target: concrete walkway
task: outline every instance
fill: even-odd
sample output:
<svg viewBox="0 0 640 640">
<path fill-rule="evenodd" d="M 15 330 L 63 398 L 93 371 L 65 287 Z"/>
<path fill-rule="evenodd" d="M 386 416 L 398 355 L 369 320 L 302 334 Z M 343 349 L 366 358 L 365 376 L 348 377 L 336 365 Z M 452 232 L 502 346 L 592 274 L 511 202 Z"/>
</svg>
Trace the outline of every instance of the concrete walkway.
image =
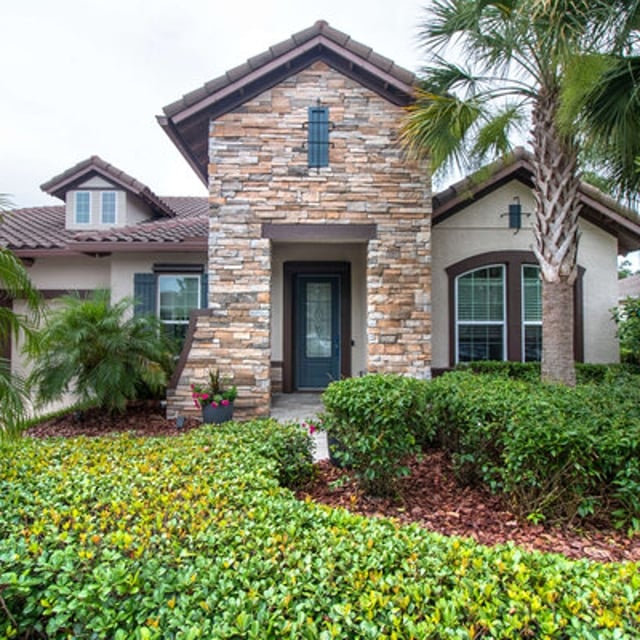
<svg viewBox="0 0 640 640">
<path fill-rule="evenodd" d="M 323 410 L 320 392 L 301 392 L 288 394 L 276 394 L 272 395 L 271 416 L 280 422 L 292 422 L 314 424 L 317 417 Z M 326 432 L 316 430 L 313 435 L 314 441 L 314 459 L 319 460 L 329 458 Z"/>
</svg>

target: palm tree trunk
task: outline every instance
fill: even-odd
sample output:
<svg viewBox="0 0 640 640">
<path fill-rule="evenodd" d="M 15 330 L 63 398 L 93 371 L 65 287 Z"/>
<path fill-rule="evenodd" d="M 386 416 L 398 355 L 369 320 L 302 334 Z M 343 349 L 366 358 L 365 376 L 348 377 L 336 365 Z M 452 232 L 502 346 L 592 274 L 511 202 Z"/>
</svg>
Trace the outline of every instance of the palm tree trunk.
<svg viewBox="0 0 640 640">
<path fill-rule="evenodd" d="M 546 382 L 559 383 L 575 387 L 576 379 L 574 357 L 574 288 L 566 278 L 555 282 L 543 282 L 542 295 L 542 334 L 543 353 L 541 371 L 542 380 Z"/>
<path fill-rule="evenodd" d="M 546 381 L 575 385 L 575 369 L 573 345 L 573 284 L 577 276 L 578 220 L 580 205 L 578 198 L 579 178 L 577 174 L 577 149 L 573 140 L 561 135 L 555 124 L 559 101 L 557 91 L 543 89 L 540 92 L 533 114 L 533 140 L 536 211 L 534 226 L 535 244 L 533 248 L 541 268 L 543 284 L 543 303 L 542 314 L 543 334 L 542 357 L 542 378 Z"/>
</svg>

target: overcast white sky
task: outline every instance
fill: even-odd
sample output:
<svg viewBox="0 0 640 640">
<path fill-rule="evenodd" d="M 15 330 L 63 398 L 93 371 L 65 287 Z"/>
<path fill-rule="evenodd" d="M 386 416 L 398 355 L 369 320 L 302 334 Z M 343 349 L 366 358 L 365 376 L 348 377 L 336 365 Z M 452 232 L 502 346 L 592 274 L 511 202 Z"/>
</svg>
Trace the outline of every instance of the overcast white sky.
<svg viewBox="0 0 640 640">
<path fill-rule="evenodd" d="M 10 193 L 16 207 L 61 203 L 40 191 L 39 185 L 94 153 L 146 184 L 159 195 L 206 195 L 206 190 L 155 120 L 163 107 L 210 80 L 321 19 L 414 72 L 420 67 L 421 55 L 415 39 L 428 0 L 324 0 L 317 5 L 301 0 L 26 0 L 3 0 L 0 10 L 0 79 L 3 89 L 0 96 L 0 193 Z"/>
</svg>

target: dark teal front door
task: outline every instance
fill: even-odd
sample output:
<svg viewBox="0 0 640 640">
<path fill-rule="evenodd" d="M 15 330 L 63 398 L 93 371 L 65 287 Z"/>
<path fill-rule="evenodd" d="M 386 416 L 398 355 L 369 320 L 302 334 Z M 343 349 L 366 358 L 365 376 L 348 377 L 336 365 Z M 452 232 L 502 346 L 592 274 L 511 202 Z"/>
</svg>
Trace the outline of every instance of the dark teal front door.
<svg viewBox="0 0 640 640">
<path fill-rule="evenodd" d="M 294 330 L 295 372 L 295 386 L 299 389 L 324 389 L 332 380 L 340 379 L 341 346 L 340 319 L 341 279 L 339 275 L 316 275 L 296 274 L 294 284 L 295 315 Z"/>
</svg>

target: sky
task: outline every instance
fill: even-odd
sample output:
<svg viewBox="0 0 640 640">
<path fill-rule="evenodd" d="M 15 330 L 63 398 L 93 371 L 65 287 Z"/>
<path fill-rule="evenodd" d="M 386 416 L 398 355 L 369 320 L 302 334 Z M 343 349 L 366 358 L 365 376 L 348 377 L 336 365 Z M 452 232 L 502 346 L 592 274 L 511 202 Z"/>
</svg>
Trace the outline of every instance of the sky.
<svg viewBox="0 0 640 640">
<path fill-rule="evenodd" d="M 411 71 L 418 71 L 423 59 L 417 39 L 427 0 L 324 0 L 317 5 L 302 0 L 43 0 L 4 0 L 0 9 L 0 87 L 0 192 L 9 194 L 14 205 L 21 207 L 62 203 L 40 191 L 39 185 L 94 154 L 146 184 L 158 195 L 206 195 L 206 189 L 155 120 L 164 106 L 321 19 Z"/>
</svg>

